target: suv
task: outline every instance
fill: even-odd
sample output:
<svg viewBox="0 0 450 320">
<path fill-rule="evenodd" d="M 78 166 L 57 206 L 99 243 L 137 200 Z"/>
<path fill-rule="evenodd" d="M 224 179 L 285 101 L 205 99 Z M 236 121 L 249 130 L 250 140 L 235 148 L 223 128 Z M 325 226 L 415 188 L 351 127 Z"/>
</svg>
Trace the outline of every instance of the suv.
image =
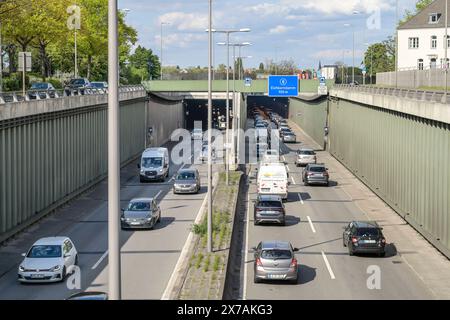
<svg viewBox="0 0 450 320">
<path fill-rule="evenodd" d="M 294 253 L 300 250 L 297 248 L 293 248 L 289 242 L 285 241 L 261 241 L 257 247 L 253 248 L 255 260 L 254 265 L 254 282 L 258 283 L 264 280 L 285 280 L 295 284 L 297 283 L 298 275 L 298 263 Z"/>
<path fill-rule="evenodd" d="M 304 183 L 305 187 L 311 184 L 320 184 L 329 186 L 329 175 L 327 169 L 324 164 L 308 164 L 303 171 L 302 175 L 302 179 Z"/>
<path fill-rule="evenodd" d="M 270 223 L 277 223 L 285 226 L 286 219 L 285 208 L 282 201 L 282 197 L 275 195 L 259 195 L 254 205 L 254 225 L 267 222 Z"/>
<path fill-rule="evenodd" d="M 64 89 L 67 95 L 71 95 L 71 93 L 75 94 L 75 95 L 79 94 L 83 95 L 85 94 L 87 89 L 92 89 L 92 86 L 88 79 L 84 78 L 73 78 L 75 79 L 71 79 Z"/>
<path fill-rule="evenodd" d="M 348 247 L 349 255 L 352 256 L 356 253 L 377 253 L 381 257 L 385 257 L 385 247 L 386 241 L 382 232 L 382 228 L 374 221 L 363 222 L 359 221 L 354 221 L 344 228 L 343 237 L 343 243 L 344 247 Z"/>
<path fill-rule="evenodd" d="M 316 164 L 317 160 L 315 152 L 313 149 L 305 148 L 301 148 L 301 149 L 297 151 L 297 158 L 295 162 L 296 166 L 303 166 L 309 164 Z"/>
</svg>

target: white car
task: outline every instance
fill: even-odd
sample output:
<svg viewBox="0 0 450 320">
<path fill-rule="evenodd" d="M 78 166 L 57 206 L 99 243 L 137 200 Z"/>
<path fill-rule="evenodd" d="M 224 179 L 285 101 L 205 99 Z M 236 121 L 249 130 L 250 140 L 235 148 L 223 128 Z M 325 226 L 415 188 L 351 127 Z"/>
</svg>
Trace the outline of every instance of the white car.
<svg viewBox="0 0 450 320">
<path fill-rule="evenodd" d="M 280 162 L 280 156 L 278 151 L 277 150 L 269 149 L 270 150 L 266 150 L 263 158 L 263 162 L 268 163 L 276 163 Z"/>
<path fill-rule="evenodd" d="M 295 162 L 296 166 L 305 166 L 308 164 L 315 164 L 317 163 L 317 159 L 315 151 L 312 149 L 305 148 L 301 148 L 301 149 L 297 151 L 297 158 Z"/>
<path fill-rule="evenodd" d="M 18 282 L 55 282 L 64 281 L 66 275 L 72 271 L 73 267 L 78 264 L 78 253 L 72 241 L 67 237 L 46 237 L 48 238 L 43 238 L 34 243 L 28 252 L 23 254 L 24 258 L 18 269 Z"/>
</svg>

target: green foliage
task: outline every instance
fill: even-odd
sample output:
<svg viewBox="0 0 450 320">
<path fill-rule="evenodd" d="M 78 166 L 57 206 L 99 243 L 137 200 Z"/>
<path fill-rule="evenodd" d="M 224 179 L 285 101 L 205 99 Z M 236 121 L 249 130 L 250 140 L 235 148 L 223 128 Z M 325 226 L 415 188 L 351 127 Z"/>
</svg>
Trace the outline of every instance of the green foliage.
<svg viewBox="0 0 450 320">
<path fill-rule="evenodd" d="M 368 47 L 367 51 L 365 52 L 364 59 L 364 63 L 366 67 L 369 74 L 372 73 L 373 75 L 380 72 L 386 72 L 394 70 L 394 55 L 390 51 L 388 44 L 388 40 L 381 43 L 376 43 Z"/>
<path fill-rule="evenodd" d="M 406 9 L 405 16 L 402 20 L 399 21 L 399 25 L 400 25 L 408 21 L 421 11 L 426 7 L 431 4 L 434 0 L 420 0 L 416 2 L 416 8 L 414 12 L 412 12 Z"/>
<path fill-rule="evenodd" d="M 213 266 L 213 271 L 215 272 L 219 270 L 219 266 L 220 266 L 221 259 L 220 255 L 215 255 Z"/>
<path fill-rule="evenodd" d="M 196 269 L 199 269 L 203 260 L 204 256 L 202 253 L 199 253 L 197 256 L 197 258 L 195 264 Z"/>
<path fill-rule="evenodd" d="M 209 270 L 211 259 L 211 258 L 210 254 L 208 254 L 205 261 L 204 260 L 203 269 L 204 272 L 208 272 Z"/>
</svg>

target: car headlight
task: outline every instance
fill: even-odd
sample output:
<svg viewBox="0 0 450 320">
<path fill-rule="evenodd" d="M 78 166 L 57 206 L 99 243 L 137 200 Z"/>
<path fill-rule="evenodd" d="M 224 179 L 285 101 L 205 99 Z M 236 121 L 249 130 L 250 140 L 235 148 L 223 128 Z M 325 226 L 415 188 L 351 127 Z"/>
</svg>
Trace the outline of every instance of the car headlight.
<svg viewBox="0 0 450 320">
<path fill-rule="evenodd" d="M 61 267 L 62 266 L 58 265 L 54 267 L 50 270 L 53 272 L 59 271 L 61 268 Z"/>
<path fill-rule="evenodd" d="M 25 269 L 21 264 L 19 267 L 19 271 L 22 272 L 26 271 L 25 270 Z"/>
<path fill-rule="evenodd" d="M 151 215 L 149 218 L 148 216 L 146 220 L 147 220 L 149 223 L 152 219 Z"/>
<path fill-rule="evenodd" d="M 163 171 L 163 169 L 159 169 L 158 172 L 162 173 Z"/>
</svg>

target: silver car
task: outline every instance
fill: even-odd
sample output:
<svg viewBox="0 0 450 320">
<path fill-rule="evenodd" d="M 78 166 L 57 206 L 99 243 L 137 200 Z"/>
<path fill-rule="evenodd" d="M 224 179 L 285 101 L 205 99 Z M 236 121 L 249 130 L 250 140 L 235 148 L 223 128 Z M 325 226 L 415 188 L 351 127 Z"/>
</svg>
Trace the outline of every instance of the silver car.
<svg viewBox="0 0 450 320">
<path fill-rule="evenodd" d="M 151 198 L 140 198 L 138 199 L 134 199 L 130 201 L 126 209 L 122 209 L 121 222 L 121 229 L 152 229 L 157 223 L 161 221 L 161 210 L 158 204 L 155 199 Z"/>
<path fill-rule="evenodd" d="M 297 248 L 293 248 L 289 242 L 285 241 L 261 241 L 257 247 L 253 248 L 255 260 L 254 265 L 254 282 L 258 283 L 264 280 L 286 280 L 296 285 L 298 278 L 298 263 L 294 253 L 300 250 Z"/>
<path fill-rule="evenodd" d="M 173 188 L 173 194 L 182 193 L 198 193 L 201 187 L 200 177 L 199 173 L 197 169 L 181 169 L 175 178 L 175 182 Z"/>
<path fill-rule="evenodd" d="M 297 157 L 295 162 L 296 166 L 305 166 L 308 164 L 314 164 L 318 161 L 317 160 L 316 154 L 314 150 L 309 148 L 301 148 L 301 149 L 297 151 Z"/>
</svg>

